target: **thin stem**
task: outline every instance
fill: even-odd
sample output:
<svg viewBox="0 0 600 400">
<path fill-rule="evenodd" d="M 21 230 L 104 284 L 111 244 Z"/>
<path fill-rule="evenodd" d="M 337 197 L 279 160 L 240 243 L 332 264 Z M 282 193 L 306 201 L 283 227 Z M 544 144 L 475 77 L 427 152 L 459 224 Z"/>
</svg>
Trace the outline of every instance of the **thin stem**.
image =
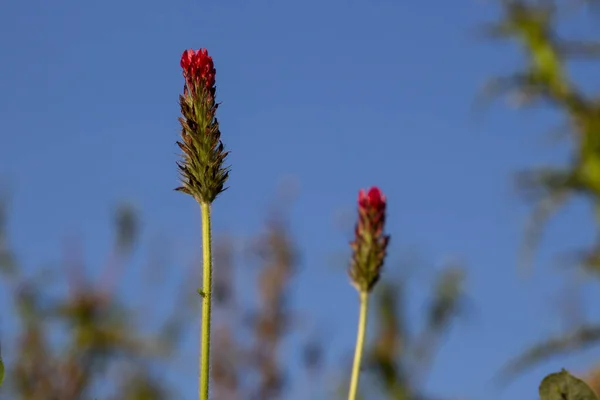
<svg viewBox="0 0 600 400">
<path fill-rule="evenodd" d="M 368 299 L 369 293 L 361 291 L 360 294 L 360 309 L 356 343 L 354 359 L 349 391 L 348 400 L 355 400 L 357 394 L 360 370 L 364 345 L 365 340 L 366 326 L 368 311 Z"/>
<path fill-rule="evenodd" d="M 203 273 L 203 284 L 201 293 L 202 301 L 201 340 L 200 374 L 199 377 L 199 400 L 208 400 L 209 386 L 210 346 L 211 299 L 212 291 L 212 271 L 211 226 L 211 207 L 209 203 L 201 202 L 202 226 Z"/>
</svg>

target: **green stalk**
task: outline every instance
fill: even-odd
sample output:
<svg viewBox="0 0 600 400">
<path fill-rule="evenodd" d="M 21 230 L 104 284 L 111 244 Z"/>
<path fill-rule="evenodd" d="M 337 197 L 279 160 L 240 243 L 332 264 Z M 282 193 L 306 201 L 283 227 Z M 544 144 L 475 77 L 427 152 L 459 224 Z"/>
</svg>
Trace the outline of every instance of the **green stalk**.
<svg viewBox="0 0 600 400">
<path fill-rule="evenodd" d="M 349 391 L 348 400 L 355 400 L 357 395 L 358 386 L 360 370 L 364 346 L 368 311 L 368 301 L 369 293 L 365 291 L 360 291 L 360 309 L 356 343 L 354 359 Z"/>
<path fill-rule="evenodd" d="M 211 236 L 211 207 L 210 203 L 204 202 L 201 203 L 202 225 L 203 274 L 203 285 L 201 293 L 202 301 L 201 340 L 200 374 L 199 375 L 199 400 L 208 400 L 209 386 L 210 346 L 211 299 L 212 289 L 212 271 Z"/>
</svg>

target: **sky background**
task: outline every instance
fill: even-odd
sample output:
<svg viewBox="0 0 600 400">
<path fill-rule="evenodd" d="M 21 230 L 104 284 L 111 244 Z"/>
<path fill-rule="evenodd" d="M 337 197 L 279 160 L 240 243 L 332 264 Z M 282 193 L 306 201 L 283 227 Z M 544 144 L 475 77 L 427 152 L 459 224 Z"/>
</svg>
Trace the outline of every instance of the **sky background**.
<svg viewBox="0 0 600 400">
<path fill-rule="evenodd" d="M 534 399 L 541 377 L 563 366 L 579 372 L 595 360 L 597 352 L 555 360 L 525 374 L 503 392 L 495 389 L 491 381 L 503 363 L 533 342 L 562 329 L 557 297 L 567 278 L 551 265 L 552 255 L 588 245 L 593 237 L 585 205 L 570 205 L 548 226 L 532 277 L 520 280 L 516 264 L 526 211 L 510 186 L 512 174 L 520 168 L 560 159 L 560 153 L 544 142 L 544 134 L 560 120 L 544 111 L 518 112 L 499 102 L 484 113 L 472 111 L 476 95 L 487 77 L 512 72 L 520 64 L 516 48 L 478 38 L 477 27 L 499 16 L 497 7 L 482 1 L 317 0 L 293 1 L 122 0 L 88 1 L 0 0 L 0 176 L 11 190 L 10 237 L 21 262 L 30 269 L 60 258 L 65 236 L 81 235 L 91 274 L 103 263 L 112 240 L 110 218 L 114 205 L 125 199 L 138 206 L 143 222 L 142 244 L 135 261 L 141 269 L 158 237 L 171 246 L 169 269 L 175 274 L 197 258 L 200 251 L 200 215 L 194 200 L 172 190 L 177 184 L 178 95 L 184 85 L 178 61 L 184 48 L 207 47 L 217 67 L 217 93 L 223 141 L 231 151 L 230 189 L 214 204 L 214 230 L 243 237 L 259 229 L 281 181 L 292 179 L 299 185 L 290 220 L 303 255 L 300 275 L 291 297 L 297 311 L 312 316 L 328 346 L 327 358 L 335 370 L 354 346 L 358 299 L 335 255 L 347 251 L 349 228 L 339 227 L 340 215 L 352 219 L 358 189 L 378 184 L 389 198 L 388 230 L 393 238 L 386 274 L 399 275 L 398 263 L 414 250 L 428 267 L 418 272 L 410 302 L 411 316 L 420 314 L 434 270 L 456 258 L 468 264 L 468 288 L 472 314 L 451 330 L 425 385 L 428 392 L 456 398 Z M 176 380 L 190 400 L 196 395 L 196 365 Z M 284 348 L 292 374 L 296 369 L 299 340 L 293 339 Z M 583 290 L 586 316 L 600 317 L 592 308 L 594 286 Z M 306 377 L 300 378 L 291 398 L 306 399 Z M 136 284 L 128 273 L 119 287 L 128 299 L 137 295 L 126 290 Z M 574 31 L 591 30 L 592 20 L 568 28 Z M 188 346 L 193 355 L 197 350 L 195 332 Z"/>
</svg>

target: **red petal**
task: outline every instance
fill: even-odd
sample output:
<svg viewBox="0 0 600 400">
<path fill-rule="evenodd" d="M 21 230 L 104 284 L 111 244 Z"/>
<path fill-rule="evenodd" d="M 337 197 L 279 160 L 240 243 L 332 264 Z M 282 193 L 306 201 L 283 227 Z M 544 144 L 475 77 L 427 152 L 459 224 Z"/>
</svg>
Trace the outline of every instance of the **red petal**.
<svg viewBox="0 0 600 400">
<path fill-rule="evenodd" d="M 359 191 L 358 202 L 360 208 L 365 208 L 368 204 L 368 199 L 366 191 L 363 189 L 362 189 Z"/>
<path fill-rule="evenodd" d="M 385 204 L 386 200 L 385 196 L 382 194 L 381 190 L 377 187 L 372 187 L 369 191 L 368 195 L 369 199 L 369 202 L 372 207 L 378 210 L 385 208 Z"/>
<path fill-rule="evenodd" d="M 180 64 L 181 66 L 184 70 L 188 70 L 192 61 L 194 53 L 194 51 L 190 49 L 184 51 L 182 55 Z"/>
</svg>

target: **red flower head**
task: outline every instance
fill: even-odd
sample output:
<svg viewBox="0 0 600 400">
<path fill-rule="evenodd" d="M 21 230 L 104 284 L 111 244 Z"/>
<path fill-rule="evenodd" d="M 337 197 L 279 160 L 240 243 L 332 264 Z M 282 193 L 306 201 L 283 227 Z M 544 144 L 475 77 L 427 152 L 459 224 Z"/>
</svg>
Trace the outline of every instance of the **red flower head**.
<svg viewBox="0 0 600 400">
<path fill-rule="evenodd" d="M 215 76 L 216 72 L 212 59 L 208 54 L 207 50 L 202 48 L 196 51 L 189 49 L 184 51 L 182 55 L 180 64 L 183 70 L 183 74 L 186 80 L 188 90 L 192 90 L 196 87 L 204 87 L 208 89 L 212 88 L 215 83 Z"/>
<path fill-rule="evenodd" d="M 365 190 L 360 190 L 358 200 L 358 209 L 359 217 L 355 229 L 355 238 L 351 245 L 353 252 L 349 273 L 353 283 L 361 292 L 369 292 L 379 279 L 381 269 L 385 259 L 387 246 L 389 242 L 389 236 L 383 234 L 386 214 L 386 198 L 382 193 L 380 189 L 376 187 L 372 187 L 367 193 Z"/>
<path fill-rule="evenodd" d="M 358 201 L 359 205 L 359 208 L 365 212 L 372 212 L 381 214 L 385 213 L 386 205 L 386 198 L 383 194 L 380 189 L 376 187 L 372 187 L 368 193 L 362 188 L 359 192 L 359 197 Z"/>
</svg>

